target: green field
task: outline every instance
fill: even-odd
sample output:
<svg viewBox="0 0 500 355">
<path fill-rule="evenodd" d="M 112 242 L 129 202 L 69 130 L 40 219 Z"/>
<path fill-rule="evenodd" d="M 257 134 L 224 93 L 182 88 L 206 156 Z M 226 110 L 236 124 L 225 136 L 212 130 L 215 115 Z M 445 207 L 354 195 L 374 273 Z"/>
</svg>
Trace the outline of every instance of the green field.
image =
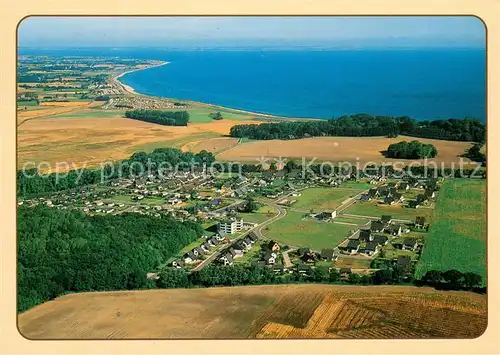
<svg viewBox="0 0 500 355">
<path fill-rule="evenodd" d="M 313 209 L 314 211 L 318 212 L 322 210 L 334 210 L 341 205 L 344 200 L 357 194 L 363 190 L 350 188 L 340 188 L 316 187 L 314 188 L 309 188 L 301 191 L 301 196 L 293 197 L 297 201 L 293 204 L 293 208 L 305 210 Z"/>
<path fill-rule="evenodd" d="M 363 225 L 367 224 L 370 219 L 360 218 L 350 217 L 338 216 L 336 217 L 335 217 L 333 221 L 335 222 L 350 223 L 359 225 Z"/>
<path fill-rule="evenodd" d="M 428 221 L 432 218 L 433 209 L 422 207 L 417 209 L 401 206 L 400 204 L 392 205 L 379 204 L 378 202 L 368 201 L 370 202 L 357 202 L 345 210 L 343 213 L 371 217 L 380 217 L 385 214 L 390 215 L 395 219 L 398 219 L 414 221 L 417 216 L 424 216 Z"/>
<path fill-rule="evenodd" d="M 265 206 L 261 207 L 256 211 L 252 213 L 240 213 L 239 216 L 246 222 L 257 223 L 259 224 L 276 215 L 276 213 L 277 213 L 275 208 L 270 206 Z"/>
<path fill-rule="evenodd" d="M 270 239 L 273 239 L 281 243 L 292 246 L 301 247 L 308 247 L 314 250 L 319 250 L 323 248 L 332 248 L 336 246 L 341 242 L 347 238 L 351 231 L 355 231 L 356 227 L 347 225 L 336 224 L 325 222 L 321 222 L 310 219 L 302 220 L 304 214 L 296 212 L 288 211 L 287 215 L 273 223 L 263 230 L 263 234 Z"/>
<path fill-rule="evenodd" d="M 487 233 L 486 222 L 486 180 L 460 179 L 453 180 L 447 180 L 440 190 L 438 196 L 434 219 L 425 244 L 421 259 L 416 271 L 416 277 L 420 278 L 429 270 L 438 270 L 445 271 L 451 269 L 456 269 L 463 272 L 473 272 L 479 274 L 486 280 L 486 262 L 487 258 L 486 249 Z"/>
<path fill-rule="evenodd" d="M 38 101 L 34 100 L 19 100 L 21 101 L 17 101 L 17 103 L 18 107 L 25 106 L 39 106 L 39 105 Z"/>
<path fill-rule="evenodd" d="M 222 110 L 201 108 L 199 109 L 192 109 L 188 110 L 190 116 L 189 121 L 191 123 L 205 123 L 214 122 L 215 120 L 210 117 L 209 114 L 212 113 L 220 112 L 223 118 L 223 119 L 234 120 L 248 120 L 252 119 L 252 116 L 246 114 L 242 114 L 230 112 Z M 183 108 L 178 108 L 181 110 Z"/>
</svg>

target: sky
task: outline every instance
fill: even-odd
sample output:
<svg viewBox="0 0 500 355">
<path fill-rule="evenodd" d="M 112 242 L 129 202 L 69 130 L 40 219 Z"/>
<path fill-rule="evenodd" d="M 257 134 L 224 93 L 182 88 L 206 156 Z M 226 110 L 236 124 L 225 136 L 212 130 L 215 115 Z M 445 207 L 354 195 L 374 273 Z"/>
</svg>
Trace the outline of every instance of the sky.
<svg viewBox="0 0 500 355">
<path fill-rule="evenodd" d="M 485 48 L 485 29 L 481 20 L 472 16 L 462 17 L 443 16 L 409 17 L 344 17 L 28 17 L 20 23 L 18 30 L 18 43 L 20 47 L 60 48 L 65 47 L 109 47 L 202 46 L 213 47 L 221 46 L 272 45 L 276 46 L 347 47 L 473 47 Z"/>
</svg>

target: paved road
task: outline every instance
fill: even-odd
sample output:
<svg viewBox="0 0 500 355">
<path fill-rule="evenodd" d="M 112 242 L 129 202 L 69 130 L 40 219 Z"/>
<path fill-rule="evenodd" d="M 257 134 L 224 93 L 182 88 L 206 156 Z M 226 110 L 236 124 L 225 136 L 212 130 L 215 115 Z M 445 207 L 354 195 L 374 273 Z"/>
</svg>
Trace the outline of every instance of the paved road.
<svg viewBox="0 0 500 355">
<path fill-rule="evenodd" d="M 286 210 L 280 206 L 276 205 L 270 205 L 274 207 L 279 211 L 277 215 L 254 227 L 250 229 L 246 232 L 233 240 L 233 244 L 236 241 L 246 237 L 249 233 L 254 232 L 259 238 L 263 238 L 262 232 L 262 228 L 274 222 L 279 219 L 280 219 L 286 215 Z M 226 247 L 217 251 L 209 257 L 203 261 L 190 271 L 193 272 L 198 271 L 215 260 L 220 256 L 222 251 L 226 249 Z"/>
</svg>

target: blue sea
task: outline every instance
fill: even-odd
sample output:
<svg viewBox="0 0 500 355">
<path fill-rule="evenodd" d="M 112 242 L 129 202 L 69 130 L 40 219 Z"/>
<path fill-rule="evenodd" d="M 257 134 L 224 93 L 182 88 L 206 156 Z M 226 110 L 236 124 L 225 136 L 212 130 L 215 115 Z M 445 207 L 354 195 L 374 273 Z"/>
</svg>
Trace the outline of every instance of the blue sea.
<svg viewBox="0 0 500 355">
<path fill-rule="evenodd" d="M 486 51 L 481 49 L 343 50 L 261 50 L 206 50 L 172 51 L 155 49 L 108 50 L 114 56 L 156 59 L 171 62 L 164 66 L 131 73 L 121 77 L 122 82 L 133 87 L 137 92 L 157 96 L 198 101 L 237 109 L 282 116 L 316 118 L 328 118 L 357 113 L 367 113 L 376 115 L 409 116 L 420 120 L 473 117 L 486 121 Z"/>
</svg>

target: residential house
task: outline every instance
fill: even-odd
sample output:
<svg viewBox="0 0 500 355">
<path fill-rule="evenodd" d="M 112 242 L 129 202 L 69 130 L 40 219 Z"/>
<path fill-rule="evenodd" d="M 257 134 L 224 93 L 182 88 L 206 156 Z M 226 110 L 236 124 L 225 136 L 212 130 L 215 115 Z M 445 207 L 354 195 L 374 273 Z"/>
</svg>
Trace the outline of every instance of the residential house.
<svg viewBox="0 0 500 355">
<path fill-rule="evenodd" d="M 415 251 L 417 248 L 418 244 L 416 239 L 414 238 L 405 238 L 402 245 L 402 250 Z"/>
<path fill-rule="evenodd" d="M 279 251 L 280 249 L 280 248 L 279 244 L 272 240 L 267 244 L 268 249 L 271 251 Z"/>
<path fill-rule="evenodd" d="M 273 265 L 275 264 L 277 255 L 275 253 L 269 252 L 265 252 L 263 255 L 263 259 L 266 263 L 268 265 Z"/>
<path fill-rule="evenodd" d="M 369 229 L 360 229 L 353 235 L 355 236 L 357 235 L 359 240 L 362 242 L 366 242 L 371 241 L 373 240 L 374 236 Z"/>
<path fill-rule="evenodd" d="M 229 253 L 226 253 L 219 258 L 219 260 L 223 265 L 227 266 L 231 266 L 233 263 L 233 258 L 232 254 L 228 252 Z"/>
<path fill-rule="evenodd" d="M 190 264 L 192 263 L 197 259 L 197 255 L 196 255 L 191 251 L 189 251 L 183 255 L 183 260 L 186 264 Z"/>
<path fill-rule="evenodd" d="M 348 243 L 345 248 L 346 252 L 347 252 L 351 254 L 355 254 L 359 251 L 360 245 L 360 241 L 356 239 L 354 240 L 349 240 Z"/>
<path fill-rule="evenodd" d="M 386 196 L 384 199 L 384 203 L 390 205 L 392 205 L 396 203 L 396 201 L 393 196 Z"/>
<path fill-rule="evenodd" d="M 379 221 L 373 221 L 370 228 L 371 232 L 378 232 L 376 233 L 382 232 L 384 231 L 386 224 Z"/>
<path fill-rule="evenodd" d="M 327 261 L 331 261 L 335 260 L 335 256 L 334 251 L 333 249 L 322 249 L 320 254 L 321 256 L 321 260 Z"/>
<path fill-rule="evenodd" d="M 182 260 L 178 259 L 171 261 L 171 266 L 177 268 L 181 268 L 181 267 L 185 266 L 185 262 Z"/>
<path fill-rule="evenodd" d="M 419 208 L 420 206 L 420 202 L 416 200 L 411 200 L 408 202 L 408 206 L 411 208 Z"/>
<path fill-rule="evenodd" d="M 435 198 L 436 196 L 436 194 L 434 190 L 432 189 L 426 189 L 424 193 L 424 197 L 428 198 L 426 199 Z"/>
<path fill-rule="evenodd" d="M 309 253 L 304 254 L 301 258 L 301 260 L 307 263 L 315 263 L 317 259 L 314 253 L 309 252 Z"/>
<path fill-rule="evenodd" d="M 385 229 L 386 232 L 393 236 L 400 236 L 402 233 L 402 226 L 399 224 L 392 224 L 394 225 L 390 225 L 386 228 Z"/>
<path fill-rule="evenodd" d="M 385 236 L 381 235 L 375 235 L 372 241 L 376 243 L 381 246 L 387 244 L 389 239 Z"/>
<path fill-rule="evenodd" d="M 252 232 L 248 235 L 248 239 L 249 237 L 254 243 L 259 239 L 257 235 L 253 232 Z"/>
<path fill-rule="evenodd" d="M 206 253 L 206 251 L 200 246 L 198 246 L 193 249 L 193 253 L 195 253 L 195 256 L 197 252 L 197 256 L 200 256 Z"/>
<path fill-rule="evenodd" d="M 235 259 L 243 256 L 243 250 L 238 247 L 240 246 L 235 246 L 233 245 L 228 251 L 231 255 L 233 259 Z"/>
<path fill-rule="evenodd" d="M 425 217 L 421 216 L 417 216 L 415 222 L 415 227 L 419 229 L 423 229 L 425 227 L 425 223 L 426 221 Z"/>
<path fill-rule="evenodd" d="M 377 189 L 375 188 L 371 188 L 368 192 L 368 194 L 367 192 L 368 198 L 369 200 L 373 199 L 377 197 Z"/>
<path fill-rule="evenodd" d="M 206 242 L 202 244 L 201 247 L 205 253 L 208 253 L 210 250 L 210 244 L 207 242 Z"/>
<path fill-rule="evenodd" d="M 359 251 L 362 253 L 371 256 L 375 254 L 379 251 L 379 247 L 378 243 L 374 242 L 367 242 L 365 246 L 362 250 Z"/>
</svg>

